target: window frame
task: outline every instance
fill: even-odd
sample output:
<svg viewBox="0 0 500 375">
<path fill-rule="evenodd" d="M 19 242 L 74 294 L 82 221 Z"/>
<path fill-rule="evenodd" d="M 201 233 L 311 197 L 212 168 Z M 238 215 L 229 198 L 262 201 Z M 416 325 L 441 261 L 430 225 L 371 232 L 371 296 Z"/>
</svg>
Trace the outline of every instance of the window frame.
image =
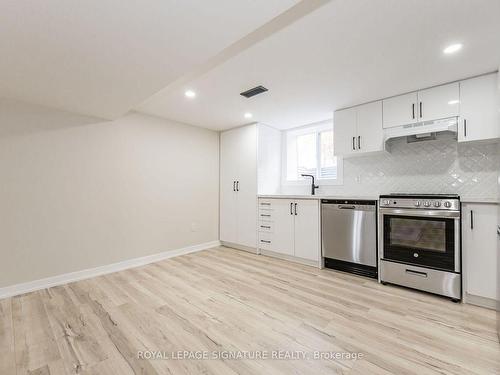
<svg viewBox="0 0 500 375">
<path fill-rule="evenodd" d="M 288 180 L 287 177 L 288 151 L 288 136 L 290 132 L 298 133 L 296 135 L 316 133 L 316 175 L 318 175 L 319 167 L 321 164 L 321 154 L 320 133 L 326 130 L 332 129 L 334 140 L 335 138 L 335 132 L 333 123 L 333 119 L 324 121 L 290 129 L 284 130 L 282 136 L 282 153 L 281 182 L 282 186 L 306 186 L 311 184 L 310 180 L 305 179 L 303 180 Z M 343 160 L 342 156 L 335 156 L 337 160 L 337 178 L 333 179 L 322 179 L 315 176 L 315 182 L 316 182 L 322 185 L 343 185 Z"/>
</svg>

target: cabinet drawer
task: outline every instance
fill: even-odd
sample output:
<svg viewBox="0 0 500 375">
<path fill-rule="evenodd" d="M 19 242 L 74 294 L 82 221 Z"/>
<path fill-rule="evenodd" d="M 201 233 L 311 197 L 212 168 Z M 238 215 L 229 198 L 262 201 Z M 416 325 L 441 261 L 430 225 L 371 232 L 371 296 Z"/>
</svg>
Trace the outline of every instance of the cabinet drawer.
<svg viewBox="0 0 500 375">
<path fill-rule="evenodd" d="M 259 221 L 273 221 L 275 217 L 275 215 L 274 211 L 270 210 L 259 210 Z"/>
<path fill-rule="evenodd" d="M 264 232 L 260 232 L 259 235 L 259 239 L 258 246 L 263 249 L 272 250 L 273 248 L 274 236 L 272 233 Z"/>
<path fill-rule="evenodd" d="M 273 233 L 274 231 L 274 223 L 272 222 L 260 221 L 258 225 L 258 228 L 259 232 L 269 232 Z"/>
<path fill-rule="evenodd" d="M 259 209 L 266 210 L 272 210 L 274 205 L 272 200 L 270 199 L 259 199 Z"/>
</svg>

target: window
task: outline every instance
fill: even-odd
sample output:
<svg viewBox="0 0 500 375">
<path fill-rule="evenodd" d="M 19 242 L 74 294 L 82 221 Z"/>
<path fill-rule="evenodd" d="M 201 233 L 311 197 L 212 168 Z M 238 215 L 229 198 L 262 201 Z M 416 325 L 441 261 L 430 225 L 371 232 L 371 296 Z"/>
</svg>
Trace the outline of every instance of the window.
<svg viewBox="0 0 500 375">
<path fill-rule="evenodd" d="M 284 173 L 283 178 L 285 184 L 301 183 L 307 181 L 301 174 L 309 174 L 314 176 L 318 180 L 328 184 L 340 184 L 342 179 L 342 160 L 334 155 L 334 138 L 332 121 L 328 121 L 313 125 L 289 130 L 284 133 L 284 155 L 283 160 L 284 164 L 283 169 Z"/>
</svg>

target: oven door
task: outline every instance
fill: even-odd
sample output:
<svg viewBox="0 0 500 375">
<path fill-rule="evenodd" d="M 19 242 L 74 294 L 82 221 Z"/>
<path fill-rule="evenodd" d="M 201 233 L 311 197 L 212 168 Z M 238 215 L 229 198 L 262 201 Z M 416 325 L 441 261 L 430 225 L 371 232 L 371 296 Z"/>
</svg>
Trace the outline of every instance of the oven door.
<svg viewBox="0 0 500 375">
<path fill-rule="evenodd" d="M 381 219 L 380 226 L 382 237 L 382 257 L 387 260 L 418 265 L 441 270 L 460 272 L 460 211 L 425 210 L 415 209 L 380 209 Z"/>
</svg>

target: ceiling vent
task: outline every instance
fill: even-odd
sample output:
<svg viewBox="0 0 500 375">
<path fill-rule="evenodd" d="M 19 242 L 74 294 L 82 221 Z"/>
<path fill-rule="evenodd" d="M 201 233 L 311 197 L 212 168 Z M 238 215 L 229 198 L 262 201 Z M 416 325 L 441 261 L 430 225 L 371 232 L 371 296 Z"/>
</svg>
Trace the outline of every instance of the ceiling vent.
<svg viewBox="0 0 500 375">
<path fill-rule="evenodd" d="M 249 98 L 254 96 L 265 92 L 269 90 L 268 89 L 262 86 L 258 86 L 253 88 L 252 88 L 244 92 L 240 93 L 240 95 L 245 96 L 243 97 Z"/>
</svg>

